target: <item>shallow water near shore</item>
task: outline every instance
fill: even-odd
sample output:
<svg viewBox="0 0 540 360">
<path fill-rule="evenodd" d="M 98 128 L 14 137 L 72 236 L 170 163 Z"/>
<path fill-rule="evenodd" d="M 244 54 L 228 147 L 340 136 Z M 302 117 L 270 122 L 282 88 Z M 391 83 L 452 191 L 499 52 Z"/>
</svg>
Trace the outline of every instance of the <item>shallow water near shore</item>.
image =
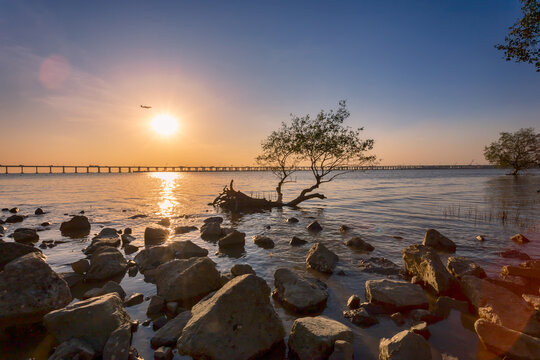
<svg viewBox="0 0 540 360">
<path fill-rule="evenodd" d="M 20 213 L 29 217 L 19 224 L 5 224 L 8 234 L 19 227 L 38 227 L 44 220 L 52 223 L 49 229 L 39 232 L 40 240 L 64 240 L 68 242 L 43 251 L 53 269 L 58 272 L 71 271 L 70 263 L 84 257 L 81 251 L 102 227 L 131 228 L 136 239 L 133 245 L 144 246 L 143 235 L 145 227 L 152 226 L 162 217 L 170 217 L 172 228 L 183 225 L 200 226 L 204 218 L 218 213 L 225 218 L 224 226 L 231 226 L 246 233 L 245 252 L 237 257 L 217 256 L 217 244 L 201 240 L 197 231 L 181 235 L 171 235 L 171 240 L 190 240 L 207 249 L 221 272 L 228 272 L 234 263 L 247 263 L 273 288 L 273 272 L 279 267 L 288 267 L 304 272 L 306 255 L 311 245 L 292 247 L 288 243 L 293 235 L 312 242 L 322 242 L 339 256 L 338 266 L 346 275 L 325 276 L 309 271 L 328 284 L 330 295 L 327 306 L 322 314 L 344 323 L 355 332 L 355 358 L 377 359 L 379 338 L 391 336 L 407 327 L 398 327 L 388 318 L 380 318 L 380 323 L 369 328 L 360 328 L 348 322 L 342 315 L 348 297 L 353 293 L 363 297 L 365 280 L 385 277 L 381 275 L 363 273 L 357 269 L 358 260 L 372 256 L 384 257 L 403 267 L 401 251 L 409 245 L 422 242 L 425 230 L 433 227 L 457 243 L 457 255 L 471 258 L 484 268 L 490 276 L 496 276 L 504 264 L 518 264 L 520 260 L 502 259 L 497 252 L 508 249 L 520 250 L 535 258 L 540 257 L 540 171 L 532 171 L 521 177 L 507 176 L 504 170 L 480 169 L 476 170 L 416 170 L 352 172 L 320 188 L 328 199 L 304 202 L 299 209 L 276 209 L 259 213 L 232 216 L 218 211 L 207 204 L 234 178 L 234 187 L 247 193 L 270 196 L 276 182 L 271 173 L 261 172 L 201 173 L 72 174 L 0 175 L 0 207 L 20 207 Z M 474 319 L 452 312 L 450 318 L 430 326 L 431 336 L 429 342 L 436 351 L 463 359 L 473 359 L 483 357 L 472 326 Z M 82 209 L 92 224 L 91 235 L 80 239 L 65 238 L 59 232 L 60 223 L 69 219 L 68 214 L 78 214 Z M 36 352 L 43 339 L 38 336 L 24 340 L 25 346 L 18 347 L 0 343 L 1 358 L 16 359 L 32 357 L 45 358 Z M 141 274 L 131 278 L 126 274 L 121 283 L 128 296 L 135 292 L 141 292 L 148 296 L 156 294 L 156 285 L 144 282 Z M 152 328 L 139 325 L 132 344 L 146 360 L 154 357 L 149 341 L 153 333 Z M 353 251 L 342 243 L 357 234 L 376 248 L 370 255 Z M 310 183 L 309 172 L 296 173 L 296 182 L 286 185 L 285 197 L 291 198 Z M 264 234 L 275 240 L 276 248 L 269 250 L 259 248 L 251 240 L 252 235 Z M 146 302 L 126 309 L 133 319 L 142 322 L 146 319 Z M 296 317 L 274 303 L 288 333 Z M 529 244 L 518 245 L 508 239 L 519 231 L 532 240 Z M 319 234 L 309 233 L 304 227 L 316 218 L 324 228 Z M 340 234 L 339 228 L 344 223 L 352 228 L 347 234 Z M 292 215 L 301 221 L 293 225 L 284 221 Z M 47 213 L 40 216 L 32 215 L 38 206 Z M 146 218 L 128 219 L 135 214 L 146 214 Z M 475 239 L 482 234 L 486 240 L 481 242 Z M 5 219 L 9 213 L 0 213 L 0 218 Z M 125 257 L 132 260 L 136 253 Z M 4 241 L 13 241 L 5 235 Z"/>
</svg>

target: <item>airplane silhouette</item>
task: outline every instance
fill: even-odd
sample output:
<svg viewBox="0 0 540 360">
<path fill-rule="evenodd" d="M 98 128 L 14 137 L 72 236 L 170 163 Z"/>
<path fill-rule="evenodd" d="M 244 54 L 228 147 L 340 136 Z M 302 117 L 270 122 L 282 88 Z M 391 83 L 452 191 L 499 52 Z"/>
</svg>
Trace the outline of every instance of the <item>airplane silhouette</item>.
<svg viewBox="0 0 540 360">
<path fill-rule="evenodd" d="M 140 105 L 141 108 L 146 109 L 150 109 L 153 107 L 145 105 Z"/>
</svg>

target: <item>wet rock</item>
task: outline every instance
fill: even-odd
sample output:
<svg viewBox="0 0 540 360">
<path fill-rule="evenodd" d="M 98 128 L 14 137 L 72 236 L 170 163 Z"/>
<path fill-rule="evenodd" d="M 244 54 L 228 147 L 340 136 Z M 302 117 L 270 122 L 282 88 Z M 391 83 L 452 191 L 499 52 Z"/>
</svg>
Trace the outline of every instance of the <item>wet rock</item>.
<svg viewBox="0 0 540 360">
<path fill-rule="evenodd" d="M 423 321 L 411 326 L 410 331 L 423 337 L 427 340 L 431 335 L 430 331 L 429 331 L 427 322 Z"/>
<path fill-rule="evenodd" d="M 540 359 L 540 339 L 504 327 L 490 322 L 483 319 L 479 319 L 474 324 L 475 330 L 482 344 L 489 350 L 502 358 L 519 359 Z"/>
<path fill-rule="evenodd" d="M 198 228 L 194 226 L 180 226 L 175 228 L 175 234 L 183 234 L 198 230 Z"/>
<path fill-rule="evenodd" d="M 391 318 L 397 326 L 401 326 L 405 323 L 405 319 L 401 312 L 397 312 L 390 315 Z"/>
<path fill-rule="evenodd" d="M 22 222 L 24 219 L 24 217 L 20 215 L 13 215 L 6 218 L 5 223 L 15 223 Z"/>
<path fill-rule="evenodd" d="M 128 227 L 124 229 L 123 234 L 126 235 L 131 235 L 132 233 L 132 229 Z"/>
<path fill-rule="evenodd" d="M 173 242 L 169 245 L 173 250 L 175 258 L 182 259 L 186 259 L 194 257 L 204 257 L 208 255 L 208 250 L 201 247 L 189 240 L 183 241 L 177 241 Z"/>
<path fill-rule="evenodd" d="M 97 250 L 103 247 L 109 247 L 114 248 L 119 246 L 121 242 L 120 237 L 116 235 L 112 237 L 98 236 L 94 237 L 90 245 L 84 251 L 84 253 L 88 255 L 93 253 Z"/>
<path fill-rule="evenodd" d="M 63 235 L 72 236 L 85 236 L 89 234 L 91 226 L 89 221 L 86 216 L 81 216 L 77 215 L 72 217 L 69 221 L 61 223 L 60 230 Z"/>
<path fill-rule="evenodd" d="M 449 315 L 451 310 L 456 310 L 462 313 L 469 313 L 469 307 L 467 302 L 454 299 L 450 297 L 444 296 L 440 296 L 436 301 L 435 305 L 434 312 L 438 317 L 443 318 L 447 318 Z"/>
<path fill-rule="evenodd" d="M 83 276 L 74 272 L 66 272 L 64 273 L 58 273 L 58 274 L 68 285 L 71 288 L 79 283 L 84 280 Z"/>
<path fill-rule="evenodd" d="M 273 240 L 270 238 L 266 236 L 262 235 L 256 235 L 252 237 L 254 243 L 258 246 L 265 249 L 269 249 L 274 248 L 275 245 Z"/>
<path fill-rule="evenodd" d="M 519 244 L 523 244 L 531 242 L 530 241 L 530 240 L 522 234 L 515 234 L 515 235 L 511 237 L 511 240 Z"/>
<path fill-rule="evenodd" d="M 71 339 L 61 343 L 55 350 L 53 354 L 47 360 L 63 360 L 70 359 L 87 360 L 91 360 L 95 358 L 97 354 L 93 348 L 88 344 L 81 340 L 77 339 Z"/>
<path fill-rule="evenodd" d="M 130 219 L 136 219 L 149 217 L 147 215 L 143 214 L 136 214 L 138 215 L 134 215 L 130 217 L 128 218 Z"/>
<path fill-rule="evenodd" d="M 103 352 L 103 360 L 128 360 L 132 335 L 131 324 L 123 324 L 113 331 L 110 335 L 104 347 Z"/>
<path fill-rule="evenodd" d="M 218 243 L 219 247 L 223 248 L 232 247 L 243 247 L 245 243 L 245 233 L 235 230 L 219 240 Z"/>
<path fill-rule="evenodd" d="M 314 232 L 319 232 L 323 230 L 322 226 L 316 220 L 312 222 L 305 228 L 309 231 Z"/>
<path fill-rule="evenodd" d="M 500 256 L 504 258 L 514 258 L 524 260 L 529 260 L 531 259 L 529 255 L 520 251 L 511 249 L 507 249 L 509 250 L 505 250 L 499 253 L 499 257 Z"/>
<path fill-rule="evenodd" d="M 526 302 L 527 303 L 536 310 L 540 310 L 540 296 L 529 294 L 522 294 L 522 297 Z"/>
<path fill-rule="evenodd" d="M 136 246 L 130 244 L 126 244 L 128 245 L 125 245 L 124 250 L 127 255 L 130 255 L 138 251 L 139 248 Z"/>
<path fill-rule="evenodd" d="M 177 313 L 177 309 L 178 310 L 183 308 L 179 308 L 179 306 L 178 302 L 167 302 L 165 308 L 165 312 L 168 314 L 173 314 L 173 315 Z"/>
<path fill-rule="evenodd" d="M 219 224 L 223 223 L 223 218 L 218 216 L 213 216 L 215 217 L 210 217 L 205 219 L 203 222 L 205 224 L 211 223 L 215 223 Z"/>
<path fill-rule="evenodd" d="M 391 237 L 394 239 L 399 240 L 403 240 L 403 238 L 404 237 L 395 235 Z"/>
<path fill-rule="evenodd" d="M 135 293 L 130 296 L 124 301 L 124 306 L 127 307 L 133 306 L 142 303 L 144 300 L 144 295 L 141 293 Z"/>
<path fill-rule="evenodd" d="M 4 226 L 0 225 L 0 237 L 4 235 L 7 230 Z M 0 222 L 1 225 L 4 222 Z"/>
<path fill-rule="evenodd" d="M 216 264 L 206 256 L 202 258 L 193 258 L 185 260 L 180 260 L 176 259 L 162 265 L 157 268 L 156 282 L 158 295 L 162 296 L 168 301 L 177 301 L 184 306 L 188 307 L 196 302 L 209 293 L 220 288 L 221 284 L 220 278 L 220 274 L 216 268 Z"/>
<path fill-rule="evenodd" d="M 2 210 L 0 211 L 4 212 L 8 212 L 9 210 L 9 208 L 2 208 Z"/>
<path fill-rule="evenodd" d="M 207 240 L 216 240 L 223 235 L 223 231 L 222 230 L 219 222 L 208 222 L 201 226 L 200 230 L 201 238 Z"/>
<path fill-rule="evenodd" d="M 169 218 L 164 218 L 160 219 L 157 223 L 157 224 L 165 227 L 169 227 L 171 223 Z"/>
<path fill-rule="evenodd" d="M 41 317 L 50 311 L 60 308 L 68 304 L 72 299 L 70 290 L 67 283 L 46 264 L 41 254 L 32 252 L 15 259 L 4 266 L 4 270 L 0 274 L 0 319 L 0 328 L 14 324 L 34 323 L 41 320 Z"/>
<path fill-rule="evenodd" d="M 122 234 L 121 237 L 122 246 L 124 246 L 132 242 L 136 239 L 135 237 L 128 234 Z"/>
<path fill-rule="evenodd" d="M 285 220 L 287 221 L 285 222 L 290 223 L 297 223 L 300 221 L 295 217 L 291 217 Z"/>
<path fill-rule="evenodd" d="M 36 215 L 42 215 L 46 213 L 41 209 L 41 208 L 37 208 L 34 213 Z"/>
<path fill-rule="evenodd" d="M 348 300 L 347 303 L 347 307 L 352 310 L 359 308 L 360 304 L 360 299 L 358 295 L 351 295 Z"/>
<path fill-rule="evenodd" d="M 32 243 L 39 241 L 39 236 L 36 231 L 37 230 L 26 228 L 19 228 L 14 231 L 13 236 L 14 241 L 16 242 L 25 244 Z"/>
<path fill-rule="evenodd" d="M 503 267 L 501 271 L 501 275 L 506 276 L 516 276 L 528 279 L 533 279 L 537 281 L 540 280 L 540 268 L 528 267 L 522 263 L 520 266 L 513 266 L 507 265 Z"/>
<path fill-rule="evenodd" d="M 169 360 L 173 359 L 173 355 L 172 348 L 163 346 L 155 350 L 154 355 L 154 360 Z"/>
<path fill-rule="evenodd" d="M 498 286 L 500 286 L 520 296 L 525 292 L 530 291 L 531 285 L 532 285 L 528 279 L 519 276 L 505 275 L 499 275 L 499 278 L 486 278 L 484 279 Z"/>
<path fill-rule="evenodd" d="M 457 284 L 455 280 L 442 263 L 437 253 L 431 247 L 420 245 L 412 245 L 403 250 L 403 258 L 406 270 L 409 274 L 417 276 L 428 287 L 438 294 L 443 294 L 450 293 L 456 290 Z"/>
<path fill-rule="evenodd" d="M 467 258 L 463 257 L 456 257 L 452 256 L 448 258 L 447 265 L 447 270 L 458 279 L 465 275 L 469 275 L 476 276 L 480 278 L 484 278 L 487 276 L 483 268 L 478 265 L 473 261 Z"/>
<path fill-rule="evenodd" d="M 42 252 L 38 249 L 33 246 L 12 242 L 0 242 L 0 271 L 3 270 L 4 266 L 8 263 L 20 257 L 30 253 L 35 253 L 39 256 L 42 256 Z"/>
<path fill-rule="evenodd" d="M 249 274 L 254 274 L 255 276 L 255 272 L 250 265 L 246 264 L 234 264 L 231 269 L 231 273 L 234 277 Z"/>
<path fill-rule="evenodd" d="M 285 334 L 281 321 L 270 303 L 270 289 L 264 280 L 254 275 L 243 275 L 233 279 L 207 300 L 201 302 L 193 307 L 192 312 L 193 316 L 186 325 L 177 343 L 179 354 L 216 359 L 248 359 L 265 354 L 276 345 L 283 341 Z"/>
<path fill-rule="evenodd" d="M 158 318 L 153 320 L 152 325 L 153 330 L 156 331 L 160 329 L 168 323 L 168 319 L 166 316 L 162 316 Z"/>
<path fill-rule="evenodd" d="M 102 296 L 92 298 L 74 303 L 62 309 L 50 312 L 44 318 L 44 323 L 47 329 L 55 338 L 61 342 L 74 338 L 87 342 L 97 352 L 102 352 L 109 337 L 115 330 L 124 325 L 131 326 L 131 319 L 124 309 L 121 299 L 115 294 L 107 294 Z"/>
<path fill-rule="evenodd" d="M 159 245 L 142 249 L 134 258 L 134 260 L 139 268 L 141 272 L 145 272 L 149 270 L 157 268 L 158 266 L 167 262 L 174 259 L 174 252 L 173 248 L 167 245 Z"/>
<path fill-rule="evenodd" d="M 176 343 L 188 321 L 191 319 L 192 315 L 190 311 L 184 311 L 178 315 L 173 319 L 169 321 L 162 327 L 157 331 L 151 339 L 151 345 L 153 349 L 158 348 L 162 346 L 174 346 Z"/>
<path fill-rule="evenodd" d="M 480 241 L 484 241 L 485 239 L 486 238 L 482 235 L 477 235 L 476 238 L 476 240 Z"/>
<path fill-rule="evenodd" d="M 290 352 L 296 356 L 300 360 L 319 360 L 326 359 L 332 354 L 335 342 L 340 340 L 352 343 L 353 339 L 353 332 L 346 326 L 341 323 L 323 316 L 305 317 L 295 320 L 292 327 L 288 343 Z"/>
<path fill-rule="evenodd" d="M 44 227 L 48 227 L 51 226 L 51 222 L 43 222 L 39 225 L 41 226 Z"/>
<path fill-rule="evenodd" d="M 331 355 L 328 359 L 329 360 L 353 360 L 353 356 L 354 350 L 352 344 L 349 342 L 341 340 L 336 340 L 334 343 L 334 349 Z"/>
<path fill-rule="evenodd" d="M 290 242 L 290 245 L 293 246 L 301 246 L 307 243 L 307 241 L 295 236 L 293 236 Z"/>
<path fill-rule="evenodd" d="M 456 244 L 451 240 L 446 237 L 436 230 L 434 229 L 428 229 L 425 234 L 425 237 L 422 245 L 431 247 L 437 250 L 447 252 L 454 253 L 456 250 Z"/>
<path fill-rule="evenodd" d="M 70 264 L 74 272 L 82 275 L 88 271 L 90 267 L 90 261 L 87 259 L 82 259 Z"/>
<path fill-rule="evenodd" d="M 19 212 L 19 208 L 17 207 L 16 207 L 9 209 L 9 212 L 12 213 L 17 213 Z"/>
<path fill-rule="evenodd" d="M 279 268 L 274 273 L 274 278 L 275 288 L 272 295 L 280 301 L 284 307 L 293 312 L 304 314 L 312 313 L 321 311 L 326 305 L 328 295 L 325 285 L 315 279 L 307 279 L 300 275 L 286 268 Z"/>
<path fill-rule="evenodd" d="M 384 279 L 382 280 L 368 280 L 365 284 L 367 301 L 373 303 L 378 304 L 393 311 L 408 310 L 418 308 L 428 308 L 428 299 L 423 289 L 418 285 L 402 281 Z"/>
<path fill-rule="evenodd" d="M 90 267 L 86 273 L 85 278 L 88 280 L 105 280 L 122 273 L 126 270 L 128 265 L 126 260 L 122 254 L 118 249 L 110 247 L 101 247 L 92 254 L 90 258 Z"/>
<path fill-rule="evenodd" d="M 385 258 L 381 257 L 371 257 L 367 259 L 360 259 L 358 263 L 358 268 L 362 271 L 368 273 L 374 273 L 384 275 L 402 275 L 404 272 L 400 267 L 391 261 Z"/>
<path fill-rule="evenodd" d="M 345 225 L 341 225 L 340 227 L 340 231 L 341 233 L 345 233 L 349 231 L 351 228 L 349 226 Z"/>
<path fill-rule="evenodd" d="M 83 298 L 84 299 L 100 296 L 111 293 L 116 293 L 123 301 L 126 295 L 126 294 L 121 285 L 116 282 L 112 281 L 108 281 L 103 287 L 99 288 L 95 288 L 91 289 L 84 293 Z"/>
<path fill-rule="evenodd" d="M 358 308 L 353 310 L 348 310 L 343 312 L 343 316 L 348 319 L 354 324 L 358 326 L 367 327 L 377 324 L 379 322 L 376 317 L 372 315 L 363 307 Z"/>
<path fill-rule="evenodd" d="M 353 237 L 345 242 L 345 246 L 346 245 L 356 250 L 362 251 L 369 252 L 373 251 L 375 248 L 370 244 L 366 242 L 359 237 Z"/>
<path fill-rule="evenodd" d="M 425 338 L 408 330 L 403 331 L 398 333 L 391 338 L 381 338 L 379 345 L 379 360 L 393 360 L 404 359 L 427 360 L 432 359 L 431 351 L 430 347 Z"/>
<path fill-rule="evenodd" d="M 328 249 L 321 243 L 315 243 L 309 251 L 306 260 L 307 267 L 318 271 L 323 273 L 327 273 L 331 274 L 335 268 L 336 264 L 339 259 L 337 255 Z"/>
<path fill-rule="evenodd" d="M 149 247 L 150 246 L 158 245 L 162 244 L 166 242 L 169 234 L 169 232 L 167 229 L 148 227 L 145 229 L 144 238 L 145 246 Z"/>
<path fill-rule="evenodd" d="M 436 314 L 431 312 L 431 311 L 424 309 L 415 309 L 410 312 L 410 316 L 413 321 L 418 322 L 425 322 L 428 324 L 432 324 L 438 322 L 442 320 L 442 317 L 441 317 Z"/>
<path fill-rule="evenodd" d="M 153 295 L 150 299 L 146 314 L 150 316 L 158 314 L 160 314 L 164 311 L 165 305 L 166 302 L 164 298 L 158 295 Z"/>
</svg>

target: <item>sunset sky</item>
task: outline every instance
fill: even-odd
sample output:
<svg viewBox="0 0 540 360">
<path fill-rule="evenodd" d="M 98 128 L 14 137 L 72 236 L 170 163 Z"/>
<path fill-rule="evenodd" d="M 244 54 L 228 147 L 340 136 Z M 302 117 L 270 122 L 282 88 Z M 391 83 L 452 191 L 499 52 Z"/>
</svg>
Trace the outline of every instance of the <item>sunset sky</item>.
<svg viewBox="0 0 540 360">
<path fill-rule="evenodd" d="M 365 136 L 376 139 L 374 151 L 383 164 L 455 164 L 484 163 L 483 146 L 496 139 L 500 131 L 515 131 L 522 127 L 540 127 L 540 76 L 531 65 L 506 62 L 493 46 L 503 41 L 508 28 L 520 15 L 518 0 L 446 1 L 114 1 L 0 1 L 0 134 L 2 141 L 0 164 L 202 165 L 252 165 L 262 139 L 293 114 L 301 115 L 335 107 L 340 99 L 347 99 L 351 115 L 349 126 L 365 126 Z M 162 136 L 151 127 L 152 118 L 166 113 L 178 120 L 177 132 Z M 141 103 L 153 109 L 141 109 Z"/>
</svg>

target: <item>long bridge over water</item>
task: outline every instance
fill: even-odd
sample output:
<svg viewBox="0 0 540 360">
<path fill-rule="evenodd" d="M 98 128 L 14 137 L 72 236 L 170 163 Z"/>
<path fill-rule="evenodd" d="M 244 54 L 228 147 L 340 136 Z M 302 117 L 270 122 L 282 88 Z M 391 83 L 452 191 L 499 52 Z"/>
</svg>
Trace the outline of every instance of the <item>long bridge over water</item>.
<svg viewBox="0 0 540 360">
<path fill-rule="evenodd" d="M 93 173 L 129 173 L 152 172 L 243 172 L 266 171 L 272 171 L 274 168 L 267 166 L 145 166 L 135 166 L 131 165 L 121 166 L 117 165 L 113 166 L 107 165 L 4 165 L 0 164 L 0 174 L 41 174 L 45 173 L 54 174 Z M 355 171 L 378 170 L 428 170 L 451 169 L 488 169 L 494 167 L 490 165 L 380 165 L 360 166 L 351 165 L 336 168 L 335 171 Z M 297 171 L 311 171 L 310 166 L 298 166 Z"/>
</svg>

